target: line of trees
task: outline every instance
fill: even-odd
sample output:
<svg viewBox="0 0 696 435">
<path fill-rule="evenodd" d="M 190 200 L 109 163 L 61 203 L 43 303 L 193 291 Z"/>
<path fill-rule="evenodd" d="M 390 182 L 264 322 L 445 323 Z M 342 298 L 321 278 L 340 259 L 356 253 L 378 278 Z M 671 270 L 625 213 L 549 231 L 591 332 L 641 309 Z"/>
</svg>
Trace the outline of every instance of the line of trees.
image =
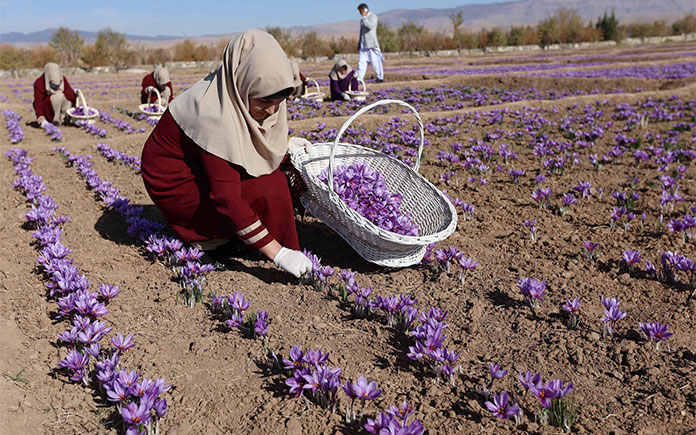
<svg viewBox="0 0 696 435">
<path fill-rule="evenodd" d="M 451 32 L 431 31 L 413 22 L 406 22 L 397 29 L 381 23 L 377 29 L 382 52 L 410 52 L 456 49 L 487 49 L 501 46 L 538 45 L 545 47 L 557 43 L 571 43 L 615 40 L 620 41 L 627 37 L 669 36 L 696 32 L 696 15 L 690 14 L 668 25 L 665 21 L 644 22 L 621 25 L 613 12 L 599 17 L 596 22 L 584 23 L 575 9 L 562 8 L 534 26 L 514 26 L 504 29 L 500 28 L 482 29 L 476 32 L 467 32 L 462 29 L 464 19 L 461 11 L 449 17 L 452 25 Z M 108 28 L 99 31 L 94 44 L 86 45 L 80 33 L 61 26 L 54 34 L 48 46 L 43 45 L 21 49 L 8 44 L 0 45 L 0 69 L 40 68 L 48 62 L 54 61 L 66 66 L 92 67 L 97 66 L 113 66 L 119 68 L 137 64 L 154 64 L 172 61 L 203 61 L 219 59 L 228 41 L 221 40 L 213 44 L 198 44 L 188 38 L 168 48 L 152 48 L 128 43 L 125 35 Z M 296 38 L 278 26 L 265 29 L 276 38 L 289 56 L 301 57 L 334 56 L 338 54 L 357 52 L 357 37 L 323 38 L 315 32 L 308 32 Z"/>
</svg>

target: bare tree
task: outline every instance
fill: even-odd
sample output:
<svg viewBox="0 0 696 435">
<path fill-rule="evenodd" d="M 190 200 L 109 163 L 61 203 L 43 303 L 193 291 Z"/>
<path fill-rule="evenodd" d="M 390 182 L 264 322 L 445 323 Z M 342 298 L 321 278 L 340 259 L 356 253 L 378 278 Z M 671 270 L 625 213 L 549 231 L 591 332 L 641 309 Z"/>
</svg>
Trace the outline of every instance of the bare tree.
<svg viewBox="0 0 696 435">
<path fill-rule="evenodd" d="M 410 21 L 405 23 L 399 28 L 397 33 L 400 41 L 401 48 L 407 50 L 412 57 L 414 51 L 421 49 L 421 38 L 424 32 L 424 26 L 420 26 L 413 22 Z"/>
<path fill-rule="evenodd" d="M 99 30 L 95 44 L 94 49 L 99 58 L 103 59 L 108 64 L 120 68 L 126 67 L 132 56 L 127 43 L 125 35 L 109 28 Z"/>
<path fill-rule="evenodd" d="M 460 28 L 463 23 L 463 11 L 460 10 L 459 12 L 449 14 L 448 16 L 452 24 L 453 32 L 452 38 L 455 42 L 457 49 L 460 49 L 462 45 L 462 41 Z"/>
<path fill-rule="evenodd" d="M 60 27 L 52 36 L 49 46 L 50 46 L 61 63 L 67 65 L 75 65 L 79 59 L 84 41 L 83 37 L 76 31 L 72 31 L 65 27 Z"/>
</svg>

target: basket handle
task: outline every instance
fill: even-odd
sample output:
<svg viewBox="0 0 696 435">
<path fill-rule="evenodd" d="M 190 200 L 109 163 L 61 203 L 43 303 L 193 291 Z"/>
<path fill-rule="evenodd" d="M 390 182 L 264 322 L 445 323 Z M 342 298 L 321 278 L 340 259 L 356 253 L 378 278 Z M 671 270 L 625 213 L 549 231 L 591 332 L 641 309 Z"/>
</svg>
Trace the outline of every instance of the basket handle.
<svg viewBox="0 0 696 435">
<path fill-rule="evenodd" d="M 366 85 L 363 79 L 362 79 L 358 77 L 357 79 L 358 83 L 358 92 L 360 89 L 360 84 L 362 83 L 363 90 L 362 91 L 362 92 L 366 92 Z"/>
<path fill-rule="evenodd" d="M 148 93 L 148 99 L 149 101 L 152 90 L 154 90 L 157 96 L 157 103 L 158 107 L 162 107 L 161 100 L 161 95 L 157 88 L 153 86 L 150 86 L 151 90 Z"/>
<path fill-rule="evenodd" d="M 328 181 L 329 189 L 334 193 L 333 182 L 333 169 L 335 157 L 336 147 L 339 142 L 341 137 L 345 131 L 357 117 L 375 107 L 390 104 L 396 104 L 408 108 L 416 118 L 420 129 L 420 145 L 419 143 L 417 158 L 413 168 L 414 172 L 418 172 L 424 144 L 424 127 L 423 122 L 415 108 L 402 100 L 390 99 L 385 99 L 370 104 L 362 108 L 350 117 L 343 125 L 339 131 L 331 146 L 331 150 L 329 158 L 328 175 Z"/>
<path fill-rule="evenodd" d="M 316 80 L 312 78 L 308 78 L 305 80 L 313 82 L 315 87 L 316 87 L 316 93 L 320 93 L 320 88 Z M 306 87 L 305 89 L 305 95 L 311 94 L 310 93 Z"/>
<path fill-rule="evenodd" d="M 79 89 L 77 88 L 76 87 L 74 91 L 77 97 L 77 107 L 79 107 L 81 102 L 81 104 L 86 110 L 87 106 L 86 101 L 84 97 L 84 93 Z"/>
</svg>

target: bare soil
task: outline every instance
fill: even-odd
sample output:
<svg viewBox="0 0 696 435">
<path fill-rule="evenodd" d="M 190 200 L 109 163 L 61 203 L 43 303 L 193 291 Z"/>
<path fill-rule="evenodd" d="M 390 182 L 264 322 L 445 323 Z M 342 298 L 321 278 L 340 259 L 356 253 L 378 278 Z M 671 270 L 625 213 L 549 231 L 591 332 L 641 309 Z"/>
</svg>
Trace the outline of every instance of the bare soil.
<svg viewBox="0 0 696 435">
<path fill-rule="evenodd" d="M 425 268 L 385 269 L 365 262 L 341 239 L 314 218 L 297 221 L 300 243 L 321 257 L 324 264 L 358 271 L 358 281 L 384 296 L 407 292 L 417 297 L 421 310 L 434 306 L 449 311 L 448 345 L 461 353 L 462 372 L 454 388 L 439 381 L 405 356 L 410 340 L 380 322 L 353 318 L 348 307 L 277 270 L 272 263 L 245 256 L 230 260 L 230 270 L 210 273 L 209 288 L 219 293 L 245 292 L 253 310 L 267 310 L 271 316 L 269 347 L 285 356 L 294 344 L 330 351 L 332 365 L 343 368 L 346 380 L 364 376 L 377 381 L 384 395 L 365 409 L 371 415 L 405 399 L 417 406 L 416 414 L 430 434 L 517 433 L 513 422 L 494 419 L 476 392 L 486 379 L 488 364 L 494 362 L 511 371 L 495 388 L 515 393 L 527 409 L 535 410 L 533 397 L 522 398 L 516 371 L 540 371 L 544 379 L 560 378 L 575 385 L 574 398 L 579 407 L 577 433 L 687 433 L 696 427 L 696 302 L 686 288 L 665 285 L 639 272 L 628 274 L 618 264 L 624 249 L 639 250 L 645 259 L 659 264 L 659 255 L 669 249 L 696 259 L 696 246 L 668 232 L 655 232 L 660 190 L 654 184 L 661 173 L 652 165 L 636 167 L 631 157 L 595 172 L 583 153 L 581 163 L 561 176 L 553 175 L 543 184 L 554 190 L 555 202 L 581 180 L 604 189 L 604 196 L 580 201 L 566 217 L 538 208 L 529 196 L 541 165 L 525 142 L 507 141 L 520 159 L 489 176 L 489 184 L 474 191 L 462 173 L 450 187 L 440 183 L 436 154 L 455 142 L 466 144 L 500 128 L 517 131 L 511 116 L 498 126 L 483 121 L 457 126 L 458 132 L 446 137 L 429 137 L 421 172 L 439 187 L 476 206 L 475 220 L 459 222 L 458 230 L 441 246 L 454 246 L 482 263 L 461 285 L 457 275 L 434 274 Z M 189 309 L 177 301 L 178 288 L 169 269 L 148 259 L 128 235 L 120 217 L 104 209 L 74 171 L 50 151 L 55 144 L 72 152 L 93 154 L 96 171 L 136 204 L 144 205 L 148 216 L 162 219 L 147 195 L 138 174 L 99 157 L 94 144 L 101 141 L 122 152 L 138 156 L 152 126 L 118 113 L 112 105 L 137 110 L 140 76 L 122 74 L 75 77 L 81 87 L 94 86 L 87 95 L 94 106 L 147 132 L 129 135 L 98 122 L 109 134 L 100 140 L 75 127 L 62 127 L 63 142 L 51 143 L 43 130 L 22 124 L 26 137 L 22 145 L 35 159 L 32 171 L 42 176 L 50 194 L 70 221 L 64 227 L 64 241 L 77 265 L 93 283 L 117 284 L 122 292 L 108 306 L 107 320 L 117 333 L 135 333 L 136 347 L 125 356 L 123 364 L 150 377 L 162 377 L 174 387 L 167 397 L 169 412 L 162 422 L 163 434 L 355 433 L 357 428 L 342 422 L 345 396 L 336 415 L 288 394 L 282 377 L 266 370 L 262 341 L 244 338 L 224 326 L 203 303 Z M 0 433 L 70 434 L 116 433 L 109 410 L 93 389 L 74 384 L 54 368 L 66 354 L 55 339 L 68 325 L 54 320 L 55 305 L 35 269 L 37 252 L 22 217 L 29 210 L 22 196 L 11 187 L 15 172 L 6 158 L 0 160 L 0 301 Z M 379 86 L 423 86 L 432 83 L 467 83 L 491 87 L 535 86 L 541 89 L 604 89 L 606 94 L 549 101 L 531 101 L 457 111 L 421 113 L 426 123 L 440 117 L 502 109 L 541 108 L 548 119 L 562 117 L 572 105 L 594 104 L 597 98 L 619 103 L 677 95 L 683 100 L 696 98 L 693 80 L 587 79 L 548 79 L 513 76 L 455 77 L 421 83 L 419 75 L 400 75 Z M 648 215 L 644 232 L 635 220 L 628 231 L 608 226 L 614 190 L 625 191 L 627 177 L 639 178 L 640 209 Z M 524 305 L 515 284 L 521 276 L 545 279 L 550 290 L 536 317 Z M 628 314 L 619 326 L 616 341 L 601 338 L 602 296 L 617 297 Z M 17 95 L 11 89 L 30 87 L 31 80 L 0 83 L 0 94 L 9 97 L 0 107 L 20 113 L 26 122 L 33 119 L 26 90 Z M 639 337 L 637 323 L 648 321 L 668 322 L 675 335 L 656 352 Z M 674 218 L 696 204 L 696 171 L 692 161 L 679 185 L 684 200 Z M 568 331 L 560 305 L 576 296 L 583 302 L 580 328 Z M 338 128 L 345 117 L 309 119 L 290 123 L 293 129 L 314 130 L 319 121 Z M 589 262 L 581 256 L 583 240 L 600 242 L 598 262 Z M 529 419 L 518 429 L 530 433 L 558 433 Z M 531 243 L 522 221 L 536 217 L 539 240 Z M 193 82 L 205 72 L 172 72 L 175 83 Z M 391 115 L 370 115 L 361 120 L 367 128 L 382 126 Z M 528 170 L 519 185 L 512 184 L 506 172 L 509 166 Z M 600 155 L 612 149 L 611 133 L 591 150 Z M 650 123 L 647 130 L 628 134 L 662 133 L 669 123 Z M 1 133 L 0 151 L 11 149 L 6 133 Z M 388 62 L 401 65 L 421 65 L 420 59 Z M 613 88 L 642 92 L 613 95 Z M 440 66 L 456 59 L 435 59 Z M 95 88 L 119 83 L 119 89 Z M 177 84 L 175 95 L 190 84 Z"/>
</svg>

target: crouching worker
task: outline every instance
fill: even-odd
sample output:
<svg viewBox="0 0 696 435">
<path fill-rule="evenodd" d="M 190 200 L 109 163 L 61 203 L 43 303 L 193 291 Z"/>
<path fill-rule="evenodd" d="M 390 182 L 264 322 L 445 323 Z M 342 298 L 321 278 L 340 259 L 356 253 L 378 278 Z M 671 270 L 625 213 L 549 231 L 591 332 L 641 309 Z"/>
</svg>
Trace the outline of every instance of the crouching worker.
<svg viewBox="0 0 696 435">
<path fill-rule="evenodd" d="M 51 62 L 45 65 L 44 72 L 34 83 L 34 96 L 33 107 L 37 118 L 36 120 L 41 127 L 45 127 L 48 123 L 63 124 L 66 120 L 67 110 L 76 105 L 76 96 L 74 91 L 67 79 L 63 75 L 59 65 L 55 63 Z"/>
<path fill-rule="evenodd" d="M 279 168 L 289 149 L 309 145 L 305 139 L 288 137 L 286 100 L 294 88 L 292 68 L 283 50 L 274 38 L 264 31 L 252 29 L 242 33 L 227 45 L 220 66 L 173 101 L 147 140 L 142 155 L 142 175 L 148 194 L 181 239 L 205 250 L 212 250 L 232 240 L 241 240 L 248 248 L 259 251 L 282 269 L 297 277 L 312 270 L 312 262 L 300 251 L 291 196 L 286 176 Z"/>
<path fill-rule="evenodd" d="M 141 104 L 153 104 L 157 102 L 157 96 L 153 89 L 155 88 L 160 92 L 162 106 L 167 107 L 173 98 L 173 90 L 168 71 L 167 69 L 161 66 L 157 66 L 154 71 L 143 78 L 141 86 Z"/>
<path fill-rule="evenodd" d="M 353 70 L 344 59 L 340 59 L 333 67 L 329 75 L 330 80 L 331 100 L 350 100 L 350 96 L 345 92 L 349 90 L 358 90 L 358 82 Z"/>
<path fill-rule="evenodd" d="M 291 64 L 293 72 L 294 86 L 293 91 L 288 98 L 290 100 L 300 97 L 306 93 L 307 80 L 305 76 L 300 71 L 298 62 L 293 60 Z"/>
</svg>

